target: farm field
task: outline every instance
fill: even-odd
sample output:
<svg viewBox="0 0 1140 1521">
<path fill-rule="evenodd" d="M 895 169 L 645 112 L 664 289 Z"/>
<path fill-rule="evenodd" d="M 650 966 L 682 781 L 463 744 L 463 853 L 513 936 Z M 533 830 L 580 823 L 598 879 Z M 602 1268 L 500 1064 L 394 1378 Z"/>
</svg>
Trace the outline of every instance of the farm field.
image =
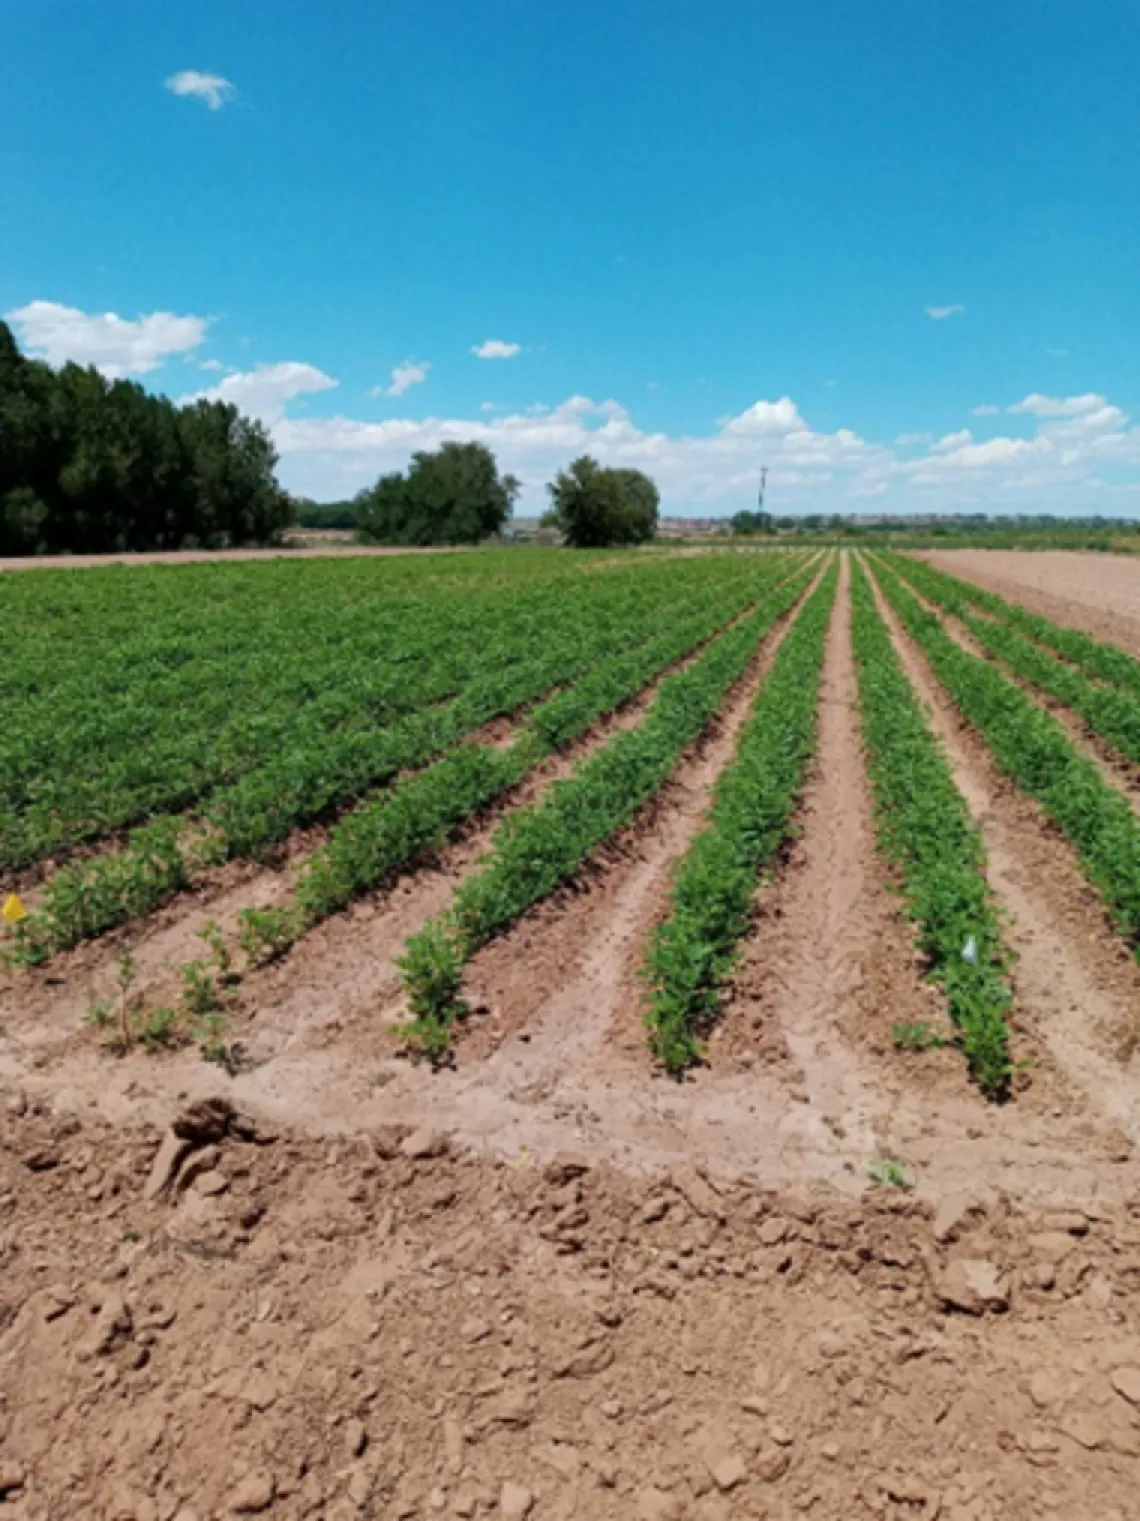
<svg viewBox="0 0 1140 1521">
<path fill-rule="evenodd" d="M 0 574 L 6 657 L 0 669 L 0 900 L 10 896 L 0 983 L 0 1261 L 0 1516 L 199 1521 L 225 1516 L 750 1521 L 754 1517 L 1120 1520 L 1133 1514 L 1140 1441 L 1140 564 L 1090 555 L 982 552 L 621 554 L 521 551 Z"/>
</svg>

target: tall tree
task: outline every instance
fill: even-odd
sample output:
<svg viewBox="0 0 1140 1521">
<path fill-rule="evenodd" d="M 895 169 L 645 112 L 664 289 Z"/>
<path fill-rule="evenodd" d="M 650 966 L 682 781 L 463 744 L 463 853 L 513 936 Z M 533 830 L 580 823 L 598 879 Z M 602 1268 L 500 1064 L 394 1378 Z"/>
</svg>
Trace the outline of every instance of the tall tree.
<svg viewBox="0 0 1140 1521">
<path fill-rule="evenodd" d="M 658 520 L 659 495 L 653 480 L 635 469 L 608 469 L 588 456 L 580 456 L 548 485 L 553 506 L 543 519 L 544 523 L 559 529 L 568 545 L 581 548 L 643 543 L 655 536 Z"/>
<path fill-rule="evenodd" d="M 199 402 L 181 408 L 127 380 L 108 381 L 97 370 L 67 363 L 59 370 L 22 356 L 8 326 L 0 321 L 0 552 L 11 554 L 166 549 L 184 546 L 277 542 L 291 519 L 291 503 L 274 478 L 276 455 L 265 429 L 225 403 Z"/>
<path fill-rule="evenodd" d="M 394 473 L 381 477 L 375 485 L 360 492 L 354 502 L 358 532 L 365 541 L 418 546 L 477 543 L 500 531 L 511 513 L 520 484 L 512 475 L 500 476 L 493 453 L 481 443 L 446 442 L 437 451 L 415 453 L 406 475 Z"/>
</svg>

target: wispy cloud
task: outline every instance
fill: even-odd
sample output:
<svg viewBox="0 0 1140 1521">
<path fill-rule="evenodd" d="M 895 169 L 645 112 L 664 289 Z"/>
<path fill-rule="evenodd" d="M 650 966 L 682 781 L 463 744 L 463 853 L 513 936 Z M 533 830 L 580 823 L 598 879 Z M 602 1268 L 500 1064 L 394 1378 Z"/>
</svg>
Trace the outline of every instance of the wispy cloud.
<svg viewBox="0 0 1140 1521">
<path fill-rule="evenodd" d="M 200 99 L 212 111 L 217 111 L 229 100 L 236 96 L 236 87 L 223 76 L 194 70 L 182 70 L 168 77 L 164 82 L 164 87 L 175 95 Z"/>
<path fill-rule="evenodd" d="M 940 306 L 928 306 L 924 308 L 926 315 L 936 321 L 943 321 L 965 313 L 966 307 L 962 304 L 956 303 Z"/>
<path fill-rule="evenodd" d="M 112 312 L 90 314 L 55 302 L 37 300 L 5 314 L 6 320 L 14 326 L 24 347 L 57 367 L 68 361 L 97 367 L 108 379 L 147 373 L 161 367 L 171 356 L 187 354 L 203 342 L 211 319 L 195 316 L 180 316 L 167 312 L 156 312 L 125 320 Z"/>
<path fill-rule="evenodd" d="M 1068 356 L 1069 352 L 1068 348 L 1056 348 L 1045 345 L 1045 352 L 1051 357 L 1057 359 L 1063 358 Z"/>
<path fill-rule="evenodd" d="M 482 344 L 472 346 L 471 353 L 476 357 L 483 360 L 502 360 L 516 357 L 521 351 L 521 346 L 517 343 L 508 342 L 497 339 L 487 339 Z"/>
<path fill-rule="evenodd" d="M 367 394 L 372 397 L 386 396 L 399 397 L 403 395 L 412 387 L 426 381 L 432 363 L 409 360 L 394 368 L 391 373 L 391 383 L 387 386 L 379 385 L 370 389 Z"/>
<path fill-rule="evenodd" d="M 1001 411 L 1000 407 L 994 404 L 979 404 L 972 409 L 972 415 L 980 417 L 998 415 Z"/>
<path fill-rule="evenodd" d="M 214 387 L 180 399 L 186 401 L 205 399 L 221 401 L 235 405 L 243 412 L 271 423 L 282 418 L 287 404 L 300 396 L 325 391 L 336 387 L 338 382 L 311 364 L 296 360 L 256 366 L 252 371 L 230 373 Z"/>
<path fill-rule="evenodd" d="M 1031 393 L 1019 402 L 1010 406 L 1007 410 L 1012 414 L 1023 414 L 1044 418 L 1076 417 L 1082 414 L 1095 412 L 1104 407 L 1107 398 L 1097 393 L 1090 393 L 1064 398 L 1051 397 L 1037 393 Z"/>
</svg>

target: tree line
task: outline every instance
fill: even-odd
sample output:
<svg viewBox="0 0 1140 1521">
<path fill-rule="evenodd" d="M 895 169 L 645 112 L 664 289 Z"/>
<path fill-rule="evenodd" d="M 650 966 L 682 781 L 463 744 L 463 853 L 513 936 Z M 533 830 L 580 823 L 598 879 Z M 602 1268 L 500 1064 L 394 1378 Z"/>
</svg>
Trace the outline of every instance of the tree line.
<svg viewBox="0 0 1140 1521">
<path fill-rule="evenodd" d="M 274 474 L 277 456 L 266 428 L 226 402 L 199 400 L 180 406 L 132 381 L 107 379 L 96 368 L 67 363 L 58 369 L 22 354 L 9 327 L 0 320 L 0 555 L 117 552 L 280 543 L 299 506 L 279 485 Z M 493 453 L 481 443 L 446 442 L 437 451 L 416 453 L 407 471 L 387 474 L 348 502 L 326 512 L 309 503 L 302 517 L 353 525 L 364 542 L 399 545 L 476 544 L 503 531 L 521 486 L 514 476 L 500 473 Z M 583 455 L 550 483 L 551 509 L 542 520 L 575 547 L 642 543 L 656 533 L 659 499 L 654 482 L 637 470 L 608 469 Z"/>
<path fill-rule="evenodd" d="M 226 402 L 201 400 L 180 406 L 128 380 L 108 380 L 95 369 L 67 363 L 58 370 L 22 354 L 9 327 L 0 320 L 0 554 L 92 553 L 276 543 L 292 519 L 293 503 L 274 478 L 276 455 L 266 429 Z"/>
<path fill-rule="evenodd" d="M 471 544 L 503 532 L 521 486 L 513 475 L 500 475 L 493 452 L 481 443 L 446 442 L 437 451 L 415 453 L 407 472 L 387 474 L 357 495 L 352 504 L 359 536 L 366 542 L 400 545 Z M 655 536 L 658 520 L 659 495 L 655 484 L 639 470 L 606 468 L 584 455 L 556 475 L 548 487 L 552 505 L 541 522 L 558 530 L 572 548 L 638 544 Z"/>
</svg>

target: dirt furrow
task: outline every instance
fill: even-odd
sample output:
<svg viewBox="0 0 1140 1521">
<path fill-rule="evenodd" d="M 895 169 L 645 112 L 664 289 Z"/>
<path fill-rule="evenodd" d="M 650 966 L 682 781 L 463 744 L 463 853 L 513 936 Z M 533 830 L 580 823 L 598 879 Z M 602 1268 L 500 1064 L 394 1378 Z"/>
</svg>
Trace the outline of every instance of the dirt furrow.
<svg viewBox="0 0 1140 1521">
<path fill-rule="evenodd" d="M 466 985 L 489 1014 L 467 1043 L 471 1055 L 484 1056 L 515 1031 L 526 1030 L 524 1065 L 535 1078 L 585 1061 L 605 1042 L 634 1047 L 639 1065 L 649 1061 L 638 1013 L 640 986 L 637 973 L 649 929 L 663 909 L 672 870 L 705 819 L 715 781 L 734 754 L 737 737 L 759 689 L 795 617 L 794 611 L 768 635 L 743 676 L 732 688 L 717 719 L 633 825 L 596 857 L 576 882 L 537 905 L 511 932 L 490 943 L 472 960 Z M 538 1027 L 526 1029 L 538 1015 Z"/>
<path fill-rule="evenodd" d="M 877 1059 L 888 1050 L 888 1011 L 866 997 L 884 977 L 895 992 L 891 1018 L 917 1020 L 932 1012 L 917 979 L 914 956 L 884 886 L 884 872 L 876 857 L 870 805 L 857 718 L 857 690 L 850 631 L 850 567 L 846 555 L 821 678 L 817 750 L 799 814 L 799 836 L 777 878 L 759 893 L 755 927 L 747 939 L 720 1035 L 712 1045 L 747 1061 L 756 1053 L 790 1082 L 792 1096 L 807 1106 L 814 1124 L 844 1138 L 857 1153 L 872 1154 L 889 1100 L 880 1083 Z"/>
<path fill-rule="evenodd" d="M 1069 1117 L 1074 1089 L 1084 1097 L 1086 1110 L 1102 1132 L 1102 1146 L 1118 1149 L 1121 1141 L 1110 1129 L 1117 1126 L 1132 1142 L 1140 1138 L 1140 1077 L 1131 1069 L 1140 1000 L 1140 968 L 1111 929 L 1099 899 L 1081 873 L 1069 847 L 1032 802 L 1000 776 L 981 739 L 963 720 L 880 594 L 878 599 L 909 677 L 930 708 L 933 724 L 947 748 L 957 783 L 984 837 L 988 879 L 1009 913 L 1006 936 L 1018 959 L 1014 979 L 1018 1028 L 1030 1039 L 1039 1039 L 1067 1081 L 1056 1118 Z M 1044 1063 L 1032 1064 L 1032 1085 L 1050 1088 L 1053 1081 Z"/>
</svg>

